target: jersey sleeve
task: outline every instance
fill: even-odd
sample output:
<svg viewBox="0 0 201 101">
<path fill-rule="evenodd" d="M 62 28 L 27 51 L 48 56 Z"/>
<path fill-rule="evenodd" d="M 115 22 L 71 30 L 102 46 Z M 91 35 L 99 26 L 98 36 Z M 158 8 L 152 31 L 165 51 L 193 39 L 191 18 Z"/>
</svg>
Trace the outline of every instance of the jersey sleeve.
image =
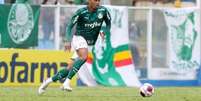
<svg viewBox="0 0 201 101">
<path fill-rule="evenodd" d="M 105 19 L 106 27 L 109 31 L 111 27 L 111 17 L 109 11 L 105 8 L 106 9 L 105 12 L 104 21 Z"/>
<path fill-rule="evenodd" d="M 77 22 L 80 16 L 80 10 L 76 11 L 76 12 L 72 17 L 70 20 L 70 21 L 67 26 L 66 30 L 65 39 L 67 42 L 71 42 L 73 34 L 72 35 L 72 30 L 74 26 Z"/>
</svg>

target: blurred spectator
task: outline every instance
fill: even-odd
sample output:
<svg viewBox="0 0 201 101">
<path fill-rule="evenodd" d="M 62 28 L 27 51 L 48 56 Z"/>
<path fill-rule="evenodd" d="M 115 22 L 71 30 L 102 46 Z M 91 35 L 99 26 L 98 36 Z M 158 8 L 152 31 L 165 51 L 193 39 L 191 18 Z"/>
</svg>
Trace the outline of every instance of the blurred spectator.
<svg viewBox="0 0 201 101">
<path fill-rule="evenodd" d="M 140 36 L 140 32 L 139 28 L 136 24 L 132 22 L 130 25 L 129 29 L 130 35 L 131 38 L 134 39 L 134 40 L 139 38 Z"/>
<path fill-rule="evenodd" d="M 130 48 L 132 53 L 132 57 L 134 62 L 135 67 L 139 67 L 140 65 L 140 53 L 139 49 L 136 44 L 131 43 Z"/>
<path fill-rule="evenodd" d="M 153 2 L 151 3 L 155 4 L 159 2 L 160 3 L 164 3 L 162 4 L 167 3 L 173 2 L 172 3 L 176 0 L 132 0 L 132 6 L 136 6 L 136 3 L 139 2 Z"/>
<path fill-rule="evenodd" d="M 39 44 L 38 48 L 41 49 L 54 49 L 54 28 L 55 30 L 54 25 L 55 25 L 54 23 L 55 15 L 53 14 L 55 14 L 54 10 L 55 12 L 54 8 L 42 8 L 41 11 L 40 21 L 41 25 L 41 32 L 39 34 L 40 38 L 39 36 Z"/>
<path fill-rule="evenodd" d="M 74 0 L 74 3 L 77 5 L 82 5 L 87 3 L 87 0 Z"/>
<path fill-rule="evenodd" d="M 137 43 L 135 43 L 135 40 L 138 40 L 141 35 L 140 36 L 140 31 L 138 25 L 137 27 L 136 23 L 132 22 L 130 25 L 129 30 L 129 36 L 131 43 L 130 47 L 133 54 L 132 55 L 132 56 L 134 60 L 135 67 L 138 67 L 140 64 L 140 51 L 139 51 Z"/>
<path fill-rule="evenodd" d="M 58 3 L 63 5 L 70 4 L 74 4 L 74 1 L 72 0 L 43 0 L 42 4 L 58 4 Z"/>
<path fill-rule="evenodd" d="M 155 4 L 158 2 L 165 3 L 174 2 L 176 0 L 153 0 L 151 1 Z"/>
<path fill-rule="evenodd" d="M 15 3 L 16 0 L 11 0 L 7 3 Z"/>
<path fill-rule="evenodd" d="M 136 4 L 137 0 L 133 0 L 132 2 L 132 6 L 136 6 Z"/>
<path fill-rule="evenodd" d="M 0 4 L 4 4 L 4 0 L 0 0 Z"/>
<path fill-rule="evenodd" d="M 66 1 L 69 5 L 73 5 L 74 3 L 74 1 L 72 0 L 66 0 Z"/>
<path fill-rule="evenodd" d="M 74 4 L 74 0 L 59 0 L 59 3 L 62 4 L 69 5 L 73 5 Z"/>
<path fill-rule="evenodd" d="M 111 0 L 102 0 L 100 1 L 101 5 L 111 5 Z"/>
<path fill-rule="evenodd" d="M 58 0 L 43 0 L 42 4 L 57 4 Z"/>
<path fill-rule="evenodd" d="M 31 5 L 32 1 L 33 0 L 16 0 L 15 3 L 30 3 Z"/>
</svg>

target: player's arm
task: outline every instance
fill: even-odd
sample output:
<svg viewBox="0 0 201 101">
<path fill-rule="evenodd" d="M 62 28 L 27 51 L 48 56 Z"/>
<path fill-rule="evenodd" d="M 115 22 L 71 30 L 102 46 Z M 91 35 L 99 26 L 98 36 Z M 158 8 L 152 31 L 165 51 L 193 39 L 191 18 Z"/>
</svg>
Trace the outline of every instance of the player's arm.
<svg viewBox="0 0 201 101">
<path fill-rule="evenodd" d="M 69 23 L 68 24 L 66 30 L 67 28 L 66 32 L 65 36 L 66 34 L 65 38 L 66 40 L 64 41 L 69 42 L 71 42 L 73 34 L 72 35 L 72 30 L 74 26 L 77 22 L 80 15 L 79 11 L 77 11 L 72 17 Z"/>
<path fill-rule="evenodd" d="M 107 30 L 109 30 L 110 32 L 111 24 L 111 17 L 109 11 L 106 9 L 105 13 L 104 18 L 106 25 Z"/>
<path fill-rule="evenodd" d="M 79 10 L 72 16 L 72 17 L 70 21 L 67 26 L 66 31 L 65 38 L 65 42 L 64 46 L 65 50 L 71 51 L 69 50 L 71 50 L 71 46 L 72 36 L 73 38 L 72 30 L 74 26 L 77 22 L 79 18 L 80 15 Z"/>
<path fill-rule="evenodd" d="M 109 11 L 105 8 L 104 20 L 106 25 L 106 30 L 109 31 L 110 31 L 111 27 L 111 17 Z M 104 41 L 105 32 L 104 34 L 103 30 L 101 30 L 100 33 L 101 36 Z"/>
</svg>

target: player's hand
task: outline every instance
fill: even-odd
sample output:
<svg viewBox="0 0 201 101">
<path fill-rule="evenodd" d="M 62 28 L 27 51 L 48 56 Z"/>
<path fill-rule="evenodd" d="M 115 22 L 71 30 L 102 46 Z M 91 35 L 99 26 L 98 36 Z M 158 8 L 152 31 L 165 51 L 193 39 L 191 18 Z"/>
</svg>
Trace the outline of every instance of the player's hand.
<svg viewBox="0 0 201 101">
<path fill-rule="evenodd" d="M 101 30 L 99 33 L 103 41 L 104 41 L 104 39 L 105 33 Z"/>
<path fill-rule="evenodd" d="M 64 50 L 67 51 L 69 51 L 70 53 L 71 49 L 71 42 L 65 42 L 64 46 Z"/>
</svg>

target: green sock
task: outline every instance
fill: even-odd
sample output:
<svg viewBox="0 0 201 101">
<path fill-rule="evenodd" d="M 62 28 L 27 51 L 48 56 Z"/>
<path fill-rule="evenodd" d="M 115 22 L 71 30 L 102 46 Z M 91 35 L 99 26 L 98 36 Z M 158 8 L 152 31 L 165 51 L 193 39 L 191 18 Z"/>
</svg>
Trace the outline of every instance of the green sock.
<svg viewBox="0 0 201 101">
<path fill-rule="evenodd" d="M 60 69 L 52 78 L 53 82 L 57 82 L 55 81 L 60 80 L 64 78 L 68 75 L 69 71 L 66 67 L 64 67 Z"/>
<path fill-rule="evenodd" d="M 67 76 L 68 79 L 72 79 L 73 76 L 77 73 L 80 68 L 86 61 L 87 60 L 83 60 L 79 58 L 75 59 L 74 63 L 71 70 L 70 70 L 68 75 Z"/>
</svg>

